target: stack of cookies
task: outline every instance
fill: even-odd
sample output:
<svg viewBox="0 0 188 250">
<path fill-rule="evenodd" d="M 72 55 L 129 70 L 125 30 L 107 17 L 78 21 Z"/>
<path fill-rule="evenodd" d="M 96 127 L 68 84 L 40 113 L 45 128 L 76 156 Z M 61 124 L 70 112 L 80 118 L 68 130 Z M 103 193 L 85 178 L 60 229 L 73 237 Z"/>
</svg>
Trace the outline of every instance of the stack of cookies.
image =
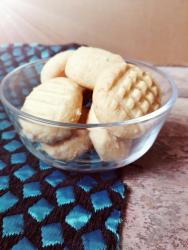
<svg viewBox="0 0 188 250">
<path fill-rule="evenodd" d="M 131 146 L 132 139 L 139 137 L 143 134 L 144 128 L 138 125 L 120 126 L 101 126 L 93 128 L 81 129 L 71 128 L 70 124 L 81 123 L 93 124 L 121 122 L 142 116 L 154 111 L 160 107 L 161 96 L 159 87 L 149 74 L 136 66 L 135 65 L 127 64 L 121 56 L 98 48 L 86 47 L 81 47 L 76 50 L 67 51 L 59 53 L 47 61 L 41 72 L 41 84 L 34 88 L 31 93 L 27 96 L 22 107 L 22 111 L 41 118 L 56 122 L 55 125 L 49 124 L 32 123 L 27 121 L 21 121 L 23 132 L 27 137 L 34 141 L 40 142 L 42 149 L 53 158 L 68 161 L 72 160 L 87 151 L 92 147 L 94 147 L 101 160 L 106 161 L 122 160 L 128 153 Z M 84 106 L 84 99 L 86 91 L 92 91 L 92 96 L 90 108 Z M 62 123 L 66 123 L 65 126 L 58 126 L 58 122 Z"/>
</svg>

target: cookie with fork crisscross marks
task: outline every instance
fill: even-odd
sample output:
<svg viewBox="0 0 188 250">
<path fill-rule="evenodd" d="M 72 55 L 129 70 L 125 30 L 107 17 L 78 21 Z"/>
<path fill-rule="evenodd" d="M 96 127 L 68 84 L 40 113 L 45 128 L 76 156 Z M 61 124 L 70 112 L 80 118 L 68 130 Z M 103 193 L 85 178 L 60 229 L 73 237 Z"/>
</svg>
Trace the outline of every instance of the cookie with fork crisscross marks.
<svg viewBox="0 0 188 250">
<path fill-rule="evenodd" d="M 150 75 L 139 68 L 130 64 L 122 63 L 114 65 L 103 72 L 98 80 L 94 90 L 93 97 L 93 102 L 95 113 L 100 122 L 112 122 L 123 121 L 139 117 L 147 114 L 154 111 L 160 107 L 160 90 L 158 86 L 155 82 L 150 76 Z M 121 136 L 123 132 L 123 135 L 127 137 L 134 137 L 140 130 L 138 126 L 134 126 L 134 130 L 130 128 L 130 135 L 123 127 L 115 131 Z"/>
</svg>

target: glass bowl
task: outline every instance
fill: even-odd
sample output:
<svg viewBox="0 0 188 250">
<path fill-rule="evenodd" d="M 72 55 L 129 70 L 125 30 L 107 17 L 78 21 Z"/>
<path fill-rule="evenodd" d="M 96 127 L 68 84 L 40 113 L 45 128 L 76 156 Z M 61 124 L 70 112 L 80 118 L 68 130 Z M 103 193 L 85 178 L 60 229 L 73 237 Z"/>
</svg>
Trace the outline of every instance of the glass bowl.
<svg viewBox="0 0 188 250">
<path fill-rule="evenodd" d="M 40 83 L 40 73 L 43 66 L 47 60 L 39 60 L 34 62 L 23 65 L 19 67 L 7 75 L 3 80 L 1 84 L 1 99 L 7 113 L 23 143 L 30 152 L 43 161 L 55 167 L 67 170 L 86 171 L 97 171 L 114 169 L 125 166 L 138 159 L 148 151 L 155 141 L 159 132 L 165 121 L 177 97 L 177 92 L 176 87 L 173 81 L 161 71 L 152 65 L 134 60 L 126 60 L 127 62 L 138 66 L 144 70 L 150 73 L 160 86 L 162 93 L 162 105 L 158 110 L 141 117 L 127 121 L 98 124 L 66 123 L 52 121 L 33 116 L 20 110 L 26 97 L 34 87 Z M 84 149 L 84 143 L 80 140 L 72 140 L 72 136 L 63 140 L 58 144 L 47 146 L 48 150 L 44 146 L 45 144 L 39 140 L 31 138 L 28 133 L 24 133 L 23 124 L 30 126 L 40 126 L 41 132 L 46 131 L 68 131 L 71 135 L 82 134 L 83 139 L 89 141 L 89 136 L 93 138 L 97 146 L 91 144 L 88 149 Z M 123 130 L 128 132 L 128 136 L 123 138 L 119 138 L 113 135 Z M 63 145 L 57 153 L 58 145 Z M 135 133 L 131 132 L 138 131 Z"/>
</svg>

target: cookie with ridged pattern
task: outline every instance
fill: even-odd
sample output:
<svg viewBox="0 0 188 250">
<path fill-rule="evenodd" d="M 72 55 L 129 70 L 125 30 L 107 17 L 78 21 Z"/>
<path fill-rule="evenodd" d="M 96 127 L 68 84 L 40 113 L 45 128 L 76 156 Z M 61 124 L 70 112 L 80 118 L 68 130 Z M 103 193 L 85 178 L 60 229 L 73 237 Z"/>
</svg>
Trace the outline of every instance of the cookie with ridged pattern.
<svg viewBox="0 0 188 250">
<path fill-rule="evenodd" d="M 41 84 L 34 88 L 30 94 L 26 98 L 21 110 L 27 113 L 36 117 L 46 119 L 52 121 L 70 123 L 76 123 L 80 118 L 82 110 L 82 104 L 83 96 L 81 87 L 69 79 L 63 77 L 59 77 L 50 80 L 44 84 Z M 58 127 L 38 122 L 34 123 L 30 121 L 25 121 L 21 120 L 21 124 L 24 133 L 31 139 L 35 141 L 50 143 L 53 143 L 62 139 L 70 136 L 70 129 L 66 128 Z"/>
</svg>

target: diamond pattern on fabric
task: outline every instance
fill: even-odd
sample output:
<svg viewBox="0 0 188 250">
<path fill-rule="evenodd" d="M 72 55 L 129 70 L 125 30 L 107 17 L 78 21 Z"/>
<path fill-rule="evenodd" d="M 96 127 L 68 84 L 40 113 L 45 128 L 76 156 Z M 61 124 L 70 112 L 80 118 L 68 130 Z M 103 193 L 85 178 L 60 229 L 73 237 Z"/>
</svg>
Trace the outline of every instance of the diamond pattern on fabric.
<svg viewBox="0 0 188 250">
<path fill-rule="evenodd" d="M 36 173 L 36 171 L 28 165 L 24 165 L 23 167 L 18 169 L 18 170 L 14 172 L 14 174 L 20 181 L 24 181 L 31 177 L 32 176 Z"/>
<path fill-rule="evenodd" d="M 13 246 L 11 250 L 36 250 L 38 249 L 34 247 L 28 239 L 24 237 L 24 238 L 19 241 L 18 243 Z"/>
<path fill-rule="evenodd" d="M 115 183 L 118 183 L 118 175 L 116 171 L 96 174 L 83 174 L 75 172 L 67 172 L 54 168 L 39 160 L 28 152 L 22 143 L 3 108 L 0 101 L 0 226 L 1 230 L 0 237 L 0 250 L 82 250 L 119 249 L 118 238 L 120 233 L 122 212 L 123 207 L 125 203 L 122 194 L 121 188 L 117 187 Z M 78 46 L 74 44 L 67 46 L 45 46 L 34 43 L 30 45 L 23 45 L 19 43 L 10 45 L 0 45 L 0 59 L 3 54 L 3 60 L 0 60 L 0 80 L 9 72 L 16 67 L 39 58 L 46 58 L 51 56 L 58 52 L 68 48 L 77 48 Z M 36 72 L 41 72 L 41 65 L 36 65 L 27 72 L 31 78 L 31 87 L 35 87 L 39 81 Z M 14 91 L 9 94 L 12 99 L 12 104 L 18 105 L 22 105 L 18 91 Z M 27 95 L 29 89 L 27 85 L 27 76 L 18 82 L 22 89 L 23 95 Z M 91 195 L 93 195 L 93 201 L 98 209 L 99 207 L 98 203 L 101 198 L 102 209 L 95 210 L 92 202 Z M 114 211 L 120 211 L 120 219 Z M 112 206 L 109 205 L 111 201 Z"/>
<path fill-rule="evenodd" d="M 6 165 L 1 159 L 0 161 L 0 170 L 3 170 L 6 166 Z"/>
<path fill-rule="evenodd" d="M 10 59 L 11 59 L 11 57 L 9 53 L 6 52 L 1 55 L 1 59 L 2 61 L 6 61 Z"/>
<path fill-rule="evenodd" d="M 49 52 L 46 48 L 46 50 L 42 51 L 41 56 L 43 58 L 48 58 L 49 56 Z"/>
<path fill-rule="evenodd" d="M 88 192 L 97 185 L 97 182 L 92 177 L 88 176 L 83 176 L 85 177 L 81 178 L 77 184 L 80 188 L 81 188 L 86 192 Z"/>
<path fill-rule="evenodd" d="M 28 212 L 33 218 L 34 219 L 39 222 L 40 222 L 48 216 L 53 209 L 54 208 L 53 205 L 52 205 L 47 201 L 43 198 L 41 199 L 36 203 L 28 209 Z"/>
<path fill-rule="evenodd" d="M 125 198 L 125 188 L 124 184 L 119 181 L 117 182 L 114 184 L 113 184 L 111 188 L 112 190 L 113 191 L 117 193 L 123 198 Z"/>
<path fill-rule="evenodd" d="M 40 184 L 39 182 L 30 182 L 32 183 L 28 183 L 24 184 L 23 189 L 23 194 L 24 198 L 35 197 L 41 195 Z"/>
<path fill-rule="evenodd" d="M 100 230 L 96 230 L 91 232 L 84 234 L 83 233 L 82 240 L 84 248 L 84 250 L 106 250 L 107 248 L 106 243 L 105 245 L 104 239 Z"/>
<path fill-rule="evenodd" d="M 20 142 L 16 140 L 12 140 L 12 141 L 5 145 L 4 147 L 7 151 L 12 152 L 13 152 L 23 146 Z"/>
<path fill-rule="evenodd" d="M 21 164 L 26 162 L 26 155 L 23 151 L 22 153 L 16 153 L 11 155 L 11 164 Z"/>
<path fill-rule="evenodd" d="M 66 223 L 68 224 L 75 229 L 78 230 L 87 224 L 87 223 L 91 217 L 91 213 L 87 211 L 79 205 L 78 205 L 74 207 L 68 214 L 65 219 Z"/>
<path fill-rule="evenodd" d="M 120 216 L 120 211 L 116 210 L 113 210 L 110 215 L 107 219 L 105 223 L 105 227 L 113 233 L 115 234 L 118 239 L 119 239 L 119 236 L 117 232 L 118 231 L 118 227 L 121 221 Z"/>
<path fill-rule="evenodd" d="M 6 131 L 8 132 L 3 132 L 1 136 L 2 139 L 6 140 L 10 140 L 14 138 L 16 134 L 15 131 Z"/>
<path fill-rule="evenodd" d="M 17 203 L 18 199 L 17 197 L 10 192 L 5 193 L 4 195 L 0 196 L 0 213 L 4 212 L 12 207 Z"/>
<path fill-rule="evenodd" d="M 72 186 L 68 186 L 61 188 L 56 191 L 56 196 L 57 202 L 59 206 L 72 203 L 75 201 L 75 197 L 74 193 L 73 188 Z"/>
<path fill-rule="evenodd" d="M 58 244 L 62 245 L 64 241 L 63 237 L 62 232 L 61 224 L 59 223 L 55 223 L 53 224 L 49 224 L 41 227 L 42 243 L 42 245 L 43 247 L 54 246 Z"/>
<path fill-rule="evenodd" d="M 46 170 L 50 168 L 52 167 L 47 164 L 41 161 L 39 161 L 39 168 L 42 170 Z"/>
<path fill-rule="evenodd" d="M 3 237 L 8 236 L 18 235 L 23 233 L 24 229 L 24 223 L 23 216 L 22 214 L 18 214 L 16 215 L 8 216 L 3 218 Z"/>
<path fill-rule="evenodd" d="M 46 182 L 47 182 L 53 187 L 55 187 L 59 184 L 65 180 L 65 177 L 63 173 L 57 170 L 55 171 L 53 171 L 52 174 L 51 174 L 45 178 Z"/>
<path fill-rule="evenodd" d="M 112 203 L 110 199 L 107 191 L 105 190 L 95 193 L 91 194 L 91 201 L 93 205 L 95 211 L 101 210 L 102 209 L 107 208 L 112 206 Z"/>
<path fill-rule="evenodd" d="M 0 176 L 0 190 L 6 190 L 9 186 L 9 177 L 7 176 Z"/>
<path fill-rule="evenodd" d="M 0 121 L 0 131 L 2 131 L 10 127 L 11 125 L 11 123 L 7 120 L 2 120 L 4 121 Z"/>
</svg>

